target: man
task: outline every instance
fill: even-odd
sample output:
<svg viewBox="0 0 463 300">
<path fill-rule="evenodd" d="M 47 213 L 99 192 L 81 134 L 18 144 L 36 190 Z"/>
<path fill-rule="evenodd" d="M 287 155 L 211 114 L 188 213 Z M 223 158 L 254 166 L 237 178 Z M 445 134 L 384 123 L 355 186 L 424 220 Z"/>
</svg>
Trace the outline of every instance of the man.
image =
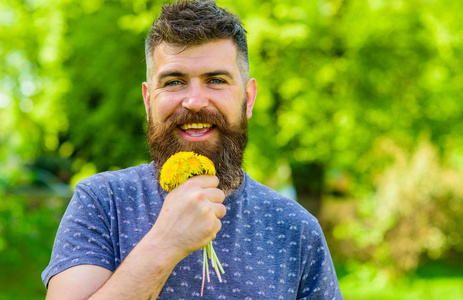
<svg viewBox="0 0 463 300">
<path fill-rule="evenodd" d="M 165 6 L 151 29 L 146 42 L 147 81 L 141 86 L 149 125 L 148 138 L 153 163 L 114 172 L 97 174 L 79 183 L 58 230 L 50 263 L 41 277 L 48 288 L 48 299 L 189 299 L 200 297 L 203 255 L 201 249 L 212 240 L 225 272 L 221 284 L 211 271 L 211 282 L 205 285 L 204 299 L 342 299 L 329 251 L 317 220 L 299 205 L 256 182 L 240 169 L 247 140 L 247 121 L 251 116 L 257 90 L 255 78 L 250 78 L 245 32 L 238 17 L 218 7 L 211 1 L 182 1 Z M 169 193 L 163 191 L 158 182 L 160 168 L 170 156 L 179 151 L 193 151 L 211 158 L 217 168 L 217 176 L 197 176 L 189 179 Z"/>
</svg>

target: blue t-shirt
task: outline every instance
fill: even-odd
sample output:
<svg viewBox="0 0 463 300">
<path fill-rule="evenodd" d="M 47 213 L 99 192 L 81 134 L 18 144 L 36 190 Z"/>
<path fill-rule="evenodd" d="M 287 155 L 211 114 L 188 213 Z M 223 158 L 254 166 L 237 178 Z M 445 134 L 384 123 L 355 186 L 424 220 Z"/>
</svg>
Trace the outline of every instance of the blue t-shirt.
<svg viewBox="0 0 463 300">
<path fill-rule="evenodd" d="M 214 248 L 225 272 L 221 284 L 210 267 L 211 282 L 205 285 L 203 299 L 342 299 L 332 260 L 322 231 L 317 220 L 295 201 L 285 197 L 257 182 L 244 173 L 244 180 L 240 187 L 223 201 L 228 211 L 222 221 L 222 228 L 213 241 Z M 41 277 L 47 287 L 50 277 L 70 267 L 82 264 L 99 265 L 114 272 L 132 249 L 153 226 L 167 194 L 160 186 L 155 177 L 154 167 L 152 163 L 117 171 L 101 173 L 88 178 L 79 183 L 58 229 L 50 262 Z M 157 299 L 190 299 L 200 297 L 202 274 L 203 253 L 200 249 L 182 260 L 174 269 Z"/>
</svg>

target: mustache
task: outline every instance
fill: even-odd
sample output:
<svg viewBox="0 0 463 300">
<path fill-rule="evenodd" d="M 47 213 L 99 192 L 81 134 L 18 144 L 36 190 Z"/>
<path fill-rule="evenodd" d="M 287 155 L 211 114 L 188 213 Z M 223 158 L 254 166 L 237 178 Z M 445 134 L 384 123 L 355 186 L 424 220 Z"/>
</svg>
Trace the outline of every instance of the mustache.
<svg viewBox="0 0 463 300">
<path fill-rule="evenodd" d="M 175 112 L 166 118 L 165 123 L 166 128 L 171 130 L 181 125 L 191 123 L 207 123 L 211 124 L 221 131 L 223 131 L 230 127 L 224 116 L 220 113 L 208 110 L 201 110 L 197 112 L 193 112 L 189 110 L 185 109 L 183 110 L 179 110 Z"/>
</svg>

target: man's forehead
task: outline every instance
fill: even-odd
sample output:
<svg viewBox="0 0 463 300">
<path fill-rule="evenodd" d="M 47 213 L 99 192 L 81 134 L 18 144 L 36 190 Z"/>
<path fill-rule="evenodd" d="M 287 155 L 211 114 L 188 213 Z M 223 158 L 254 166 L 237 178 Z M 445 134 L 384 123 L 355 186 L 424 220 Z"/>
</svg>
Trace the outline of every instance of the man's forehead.
<svg viewBox="0 0 463 300">
<path fill-rule="evenodd" d="M 154 49 L 158 48 L 163 49 L 164 52 L 172 54 L 177 54 L 189 49 L 194 48 L 196 48 L 204 46 L 213 46 L 218 44 L 222 44 L 229 48 L 234 50 L 235 52 L 236 50 L 236 46 L 232 39 L 228 39 L 214 39 L 202 42 L 203 43 L 193 43 L 189 45 L 187 45 L 175 44 L 166 42 L 162 42 L 154 48 Z"/>
<path fill-rule="evenodd" d="M 171 55 L 177 55 L 188 49 L 192 47 L 192 46 L 177 45 L 164 42 L 162 42 L 154 48 L 155 53 L 157 52 L 159 53 Z"/>
<path fill-rule="evenodd" d="M 237 68 L 237 49 L 233 41 L 226 39 L 228 40 L 215 40 L 197 45 L 188 46 L 181 46 L 163 42 L 154 49 L 154 62 L 155 73 L 163 72 L 164 68 L 175 68 L 188 67 L 183 64 L 194 63 L 201 64 L 195 67 L 201 67 L 208 63 L 221 65 L 224 68 Z"/>
</svg>

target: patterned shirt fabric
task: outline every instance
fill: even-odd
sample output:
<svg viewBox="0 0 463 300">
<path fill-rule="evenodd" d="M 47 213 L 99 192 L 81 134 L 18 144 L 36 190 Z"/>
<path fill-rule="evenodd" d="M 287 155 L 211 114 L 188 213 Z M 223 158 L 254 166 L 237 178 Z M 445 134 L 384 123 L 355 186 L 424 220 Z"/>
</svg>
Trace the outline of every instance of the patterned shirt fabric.
<svg viewBox="0 0 463 300">
<path fill-rule="evenodd" d="M 257 182 L 244 173 L 244 180 L 240 187 L 223 202 L 228 211 L 222 221 L 222 228 L 213 241 L 214 248 L 225 272 L 220 283 L 213 269 L 209 268 L 211 283 L 206 282 L 203 299 L 342 299 L 332 260 L 322 231 L 317 220 L 294 200 L 285 197 Z M 114 272 L 132 249 L 153 226 L 167 194 L 160 186 L 155 177 L 154 167 L 152 163 L 113 172 L 105 172 L 89 177 L 79 183 L 59 226 L 50 262 L 42 274 L 42 279 L 46 287 L 52 276 L 70 267 L 82 264 L 99 265 Z M 200 249 L 182 260 L 174 269 L 157 299 L 187 299 L 200 298 L 202 275 L 203 253 Z"/>
</svg>

